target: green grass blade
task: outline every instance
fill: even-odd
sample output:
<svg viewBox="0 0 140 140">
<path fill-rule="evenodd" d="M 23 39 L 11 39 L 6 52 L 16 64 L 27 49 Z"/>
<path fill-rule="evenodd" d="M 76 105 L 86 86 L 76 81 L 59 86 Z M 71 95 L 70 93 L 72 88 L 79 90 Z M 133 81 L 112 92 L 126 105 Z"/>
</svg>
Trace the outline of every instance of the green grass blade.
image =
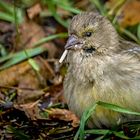
<svg viewBox="0 0 140 140">
<path fill-rule="evenodd" d="M 57 38 L 66 38 L 68 36 L 67 33 L 58 33 L 60 34 L 51 35 L 47 37 L 45 37 L 39 40 L 39 41 L 32 45 L 32 47 L 36 47 L 42 45 L 47 42 Z M 16 54 L 10 54 L 4 57 L 0 58 L 0 63 L 4 63 L 6 61 L 15 57 L 17 57 L 18 53 L 14 53 Z"/>
<path fill-rule="evenodd" d="M 90 0 L 97 8 L 100 12 L 102 14 L 100 15 L 107 16 L 107 11 L 105 7 L 101 2 L 102 1 L 96 0 Z"/>
<path fill-rule="evenodd" d="M 0 53 L 2 57 L 7 55 L 7 52 L 5 48 L 1 43 L 0 46 Z"/>
<path fill-rule="evenodd" d="M 9 22 L 14 23 L 15 21 L 14 16 L 12 16 L 6 13 L 1 11 L 0 14 L 0 20 L 8 21 Z"/>
<path fill-rule="evenodd" d="M 140 23 L 137 28 L 137 36 L 140 41 Z"/>
<path fill-rule="evenodd" d="M 26 50 L 26 53 L 25 50 L 14 54 L 10 54 L 4 57 L 0 58 L 0 63 L 4 63 L 0 68 L 0 70 L 2 70 L 11 66 L 20 62 L 29 58 L 37 55 L 42 53 L 43 52 L 47 50 L 46 48 L 42 47 L 37 47 L 39 48 L 34 48 Z M 32 47 L 36 47 L 41 45 L 47 42 L 56 38 L 63 38 L 67 37 L 67 33 L 59 33 L 61 34 L 57 34 L 46 37 L 41 39 L 37 42 L 35 44 L 34 43 Z M 34 67 L 35 66 L 37 70 L 38 68 L 34 65 L 36 64 L 32 63 Z M 3 62 L 8 61 L 5 63 Z M 27 54 L 28 52 L 28 56 Z"/>
<path fill-rule="evenodd" d="M 118 137 L 123 139 L 127 139 L 125 140 L 130 139 L 128 137 L 124 135 L 123 131 L 119 132 L 114 131 L 113 134 Z"/>
<path fill-rule="evenodd" d="M 71 12 L 75 14 L 78 14 L 82 12 L 81 10 L 74 8 L 72 6 L 70 2 L 71 1 L 65 1 L 67 0 L 64 1 L 60 0 L 62 1 L 54 0 L 53 0 L 53 4 L 54 3 L 59 7 L 67 11 Z"/>
<path fill-rule="evenodd" d="M 36 61 L 33 59 L 29 58 L 28 61 L 29 63 L 35 71 L 39 72 L 40 68 Z"/>
<path fill-rule="evenodd" d="M 14 134 L 14 137 L 20 140 L 30 140 L 30 136 L 29 136 L 25 134 L 24 133 L 23 131 L 19 130 L 18 129 L 11 126 L 8 126 L 7 131 Z"/>
<path fill-rule="evenodd" d="M 130 138 L 124 135 L 124 132 L 122 131 L 119 132 L 113 131 L 113 134 L 118 137 L 125 140 L 140 140 L 140 136 L 136 136 L 132 138 Z"/>
<path fill-rule="evenodd" d="M 3 20 L 10 22 L 15 23 L 15 14 L 16 14 L 17 20 L 17 23 L 22 23 L 23 19 L 23 13 L 21 9 L 17 8 L 15 9 L 17 9 L 16 12 L 16 13 L 15 13 L 14 8 L 16 8 L 12 5 L 8 3 L 1 1 L 0 2 L 0 7 L 2 10 L 0 13 L 0 19 Z"/>
<path fill-rule="evenodd" d="M 85 130 L 85 132 L 83 133 L 88 134 L 97 134 L 102 135 L 100 134 L 104 135 L 110 132 L 110 130 L 102 129 L 93 129 L 89 130 Z"/>
<path fill-rule="evenodd" d="M 51 35 L 47 37 L 45 37 L 41 39 L 37 42 L 35 44 L 34 43 L 32 47 L 40 46 L 41 45 L 51 40 L 58 38 L 65 38 L 69 35 L 66 33 L 61 33 L 57 34 Z"/>
<path fill-rule="evenodd" d="M 94 104 L 93 106 L 86 110 L 83 114 L 80 122 L 80 126 L 74 138 L 74 140 L 78 140 L 79 134 L 80 136 L 80 140 L 82 140 L 84 137 L 84 129 L 87 121 L 91 114 L 95 111 L 97 104 Z"/>
<path fill-rule="evenodd" d="M 15 7 L 14 10 L 15 8 L 13 15 L 13 16 L 15 20 L 16 25 L 17 24 L 21 24 L 23 22 L 24 18 L 24 16 L 22 10 L 19 8 Z"/>
<path fill-rule="evenodd" d="M 59 5 L 59 7 L 63 8 L 63 9 L 73 13 L 76 14 L 78 14 L 82 12 L 81 10 L 71 7 L 70 7 L 63 5 Z"/>
<path fill-rule="evenodd" d="M 11 4 L 10 4 L 1 0 L 0 1 L 0 9 L 4 10 L 6 13 L 13 14 L 13 10 L 14 12 L 13 7 Z"/>
<path fill-rule="evenodd" d="M 16 55 L 16 53 L 14 54 L 10 53 L 12 54 L 9 54 L 0 58 L 0 63 L 3 63 L 9 59 L 10 59 Z"/>
<path fill-rule="evenodd" d="M 43 47 L 39 47 L 37 48 L 27 49 L 26 51 L 25 53 L 25 50 L 14 54 L 9 57 L 10 58 L 9 61 L 8 61 L 1 66 L 0 69 L 1 70 L 5 69 L 18 63 L 29 58 L 29 57 L 33 57 L 40 54 L 48 49 Z M 28 55 L 28 57 L 26 53 L 27 51 Z"/>
<path fill-rule="evenodd" d="M 128 30 L 123 28 L 118 28 L 118 31 L 122 32 L 124 34 L 130 38 L 132 39 L 139 44 L 140 44 L 140 40 L 133 34 Z"/>
<path fill-rule="evenodd" d="M 80 135 L 80 140 L 82 140 L 84 137 L 85 131 L 84 133 L 84 128 L 86 124 L 87 121 L 91 115 L 92 114 L 93 114 L 95 110 L 97 105 L 102 106 L 104 108 L 118 112 L 123 113 L 134 115 L 140 115 L 140 112 L 138 112 L 132 111 L 126 108 L 122 107 L 121 107 L 117 105 L 112 104 L 100 101 L 99 101 L 94 104 L 83 113 L 80 123 L 80 126 L 74 138 L 74 140 L 77 140 Z"/>
<path fill-rule="evenodd" d="M 34 59 L 30 58 L 28 52 L 25 50 L 26 55 L 28 59 L 28 62 L 36 72 L 39 72 L 40 68 L 36 61 Z"/>
<path fill-rule="evenodd" d="M 108 103 L 100 101 L 99 101 L 96 103 L 104 108 L 118 112 L 127 114 L 136 115 L 140 115 L 140 112 L 138 112 L 132 111 L 126 108 L 118 106 L 118 105 Z"/>
<path fill-rule="evenodd" d="M 61 16 L 57 14 L 56 11 L 56 6 L 54 2 L 52 1 L 46 1 L 48 5 L 49 10 L 52 14 L 52 15 L 56 20 L 58 23 L 59 23 L 63 26 L 67 28 L 68 27 L 68 23 L 60 17 Z"/>
</svg>

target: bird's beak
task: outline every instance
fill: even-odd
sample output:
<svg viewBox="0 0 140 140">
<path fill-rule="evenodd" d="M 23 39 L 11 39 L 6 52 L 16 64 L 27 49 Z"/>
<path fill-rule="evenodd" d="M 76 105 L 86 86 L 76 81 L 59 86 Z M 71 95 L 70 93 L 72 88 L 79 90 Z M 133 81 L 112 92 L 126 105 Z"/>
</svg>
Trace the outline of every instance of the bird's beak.
<svg viewBox="0 0 140 140">
<path fill-rule="evenodd" d="M 79 48 L 79 44 L 81 46 L 80 44 L 82 44 L 76 36 L 72 35 L 68 38 L 66 45 L 65 44 L 65 48 L 66 50 Z"/>
<path fill-rule="evenodd" d="M 68 50 L 73 49 L 73 50 L 80 49 L 82 48 L 83 44 L 83 42 L 75 36 L 73 35 L 71 35 L 68 39 L 66 45 L 65 46 L 65 50 L 60 59 L 59 62 L 62 63 L 66 57 L 68 53 Z"/>
</svg>

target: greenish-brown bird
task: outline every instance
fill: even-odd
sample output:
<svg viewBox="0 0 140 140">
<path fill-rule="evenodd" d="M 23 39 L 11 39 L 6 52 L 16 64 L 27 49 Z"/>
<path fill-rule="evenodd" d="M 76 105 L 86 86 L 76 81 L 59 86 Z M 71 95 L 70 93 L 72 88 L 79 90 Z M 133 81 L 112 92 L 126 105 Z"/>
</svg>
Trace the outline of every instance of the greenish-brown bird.
<svg viewBox="0 0 140 140">
<path fill-rule="evenodd" d="M 91 12 L 84 12 L 80 14 L 75 16 L 74 16 L 69 27 L 68 31 L 69 37 L 65 46 L 65 50 L 67 50 L 66 62 L 68 63 L 68 70 L 65 78 L 64 85 L 64 94 L 67 101 L 69 107 L 74 113 L 80 117 L 82 116 L 83 112 L 97 101 L 101 101 L 109 103 L 118 105 L 129 109 L 135 111 L 140 112 L 140 46 L 134 43 L 125 40 L 120 37 L 108 19 L 98 14 Z M 133 120 L 140 120 L 140 116 L 132 115 L 125 114 L 106 109 L 98 105 L 95 111 L 92 115 L 88 123 L 89 127 L 103 127 L 101 126 L 111 127 L 118 124 Z"/>
</svg>

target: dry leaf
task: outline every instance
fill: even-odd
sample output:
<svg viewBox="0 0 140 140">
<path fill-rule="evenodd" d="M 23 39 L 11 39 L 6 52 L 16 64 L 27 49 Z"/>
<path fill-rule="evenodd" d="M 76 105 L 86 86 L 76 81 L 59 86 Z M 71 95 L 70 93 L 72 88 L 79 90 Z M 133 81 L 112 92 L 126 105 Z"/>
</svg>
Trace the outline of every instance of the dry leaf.
<svg viewBox="0 0 140 140">
<path fill-rule="evenodd" d="M 32 84 L 31 82 L 27 82 L 29 84 L 26 84 L 28 88 L 30 84 L 30 88 L 34 88 L 37 87 L 32 85 L 37 85 L 44 84 L 43 81 L 40 80 L 42 77 L 46 82 L 47 78 L 52 78 L 50 77 L 54 76 L 47 68 L 42 61 L 39 61 L 41 60 L 37 58 L 33 60 L 39 65 L 40 69 L 38 76 L 35 71 L 34 71 L 32 67 L 28 62 L 28 61 L 23 62 L 19 64 L 13 66 L 9 68 L 2 71 L 0 71 L 0 79 L 4 79 L 2 80 L 0 80 L 0 85 L 3 86 L 10 86 L 19 85 L 19 83 L 21 84 L 24 79 L 25 81 L 25 77 L 28 79 L 26 80 L 28 81 L 30 77 L 30 76 L 34 78 L 35 79 L 37 80 L 32 80 Z M 26 76 L 27 74 L 29 76 L 27 77 Z"/>
<path fill-rule="evenodd" d="M 45 33 L 42 27 L 37 24 L 34 21 L 28 20 L 26 18 L 25 22 L 22 23 L 19 28 L 20 35 L 20 39 L 19 44 L 17 44 L 18 48 L 16 48 L 17 51 L 20 50 L 27 48 L 29 48 L 33 47 L 33 44 L 37 43 L 39 40 L 45 37 L 46 37 Z M 50 58 L 54 58 L 55 55 L 57 51 L 57 49 L 54 44 L 50 42 L 47 42 L 42 45 L 46 48 L 47 48 L 48 52 L 48 57 Z M 14 42 L 16 43 L 18 42 Z"/>
<path fill-rule="evenodd" d="M 32 19 L 39 14 L 42 10 L 42 9 L 39 3 L 36 4 L 28 9 L 27 8 L 27 13 L 29 18 Z"/>
<path fill-rule="evenodd" d="M 39 111 L 40 113 L 40 109 L 38 107 L 39 100 L 37 100 L 37 101 L 25 104 L 15 105 L 14 107 L 21 110 L 25 112 L 25 113 L 28 117 L 29 118 L 32 120 L 40 119 L 41 117 Z"/>
<path fill-rule="evenodd" d="M 37 87 L 33 88 L 35 89 L 27 88 L 21 88 L 21 86 L 18 90 L 17 103 L 19 104 L 28 103 L 33 101 L 37 101 L 36 100 L 41 98 L 42 96 L 42 95 L 46 94 L 41 90 L 37 89 Z M 29 85 L 30 87 L 30 84 Z"/>
<path fill-rule="evenodd" d="M 130 0 L 126 2 L 123 6 L 120 13 L 118 20 L 121 26 L 123 27 L 132 26 L 136 24 L 140 23 L 140 1 L 136 0 Z"/>
<path fill-rule="evenodd" d="M 117 17 L 117 19 L 119 23 L 122 27 L 132 26 L 136 24 L 140 23 L 140 1 L 138 0 L 108 0 L 105 4 L 107 8 L 108 10 L 109 8 L 109 13 L 107 14 L 112 15 L 116 15 Z"/>
<path fill-rule="evenodd" d="M 65 109 L 61 109 L 55 108 L 56 109 L 51 108 L 50 110 L 45 110 L 49 113 L 49 117 L 52 118 L 53 118 L 66 121 L 72 121 L 72 126 L 74 127 L 78 127 L 79 126 L 79 122 L 80 122 L 78 117 L 73 113 L 70 111 Z"/>
</svg>

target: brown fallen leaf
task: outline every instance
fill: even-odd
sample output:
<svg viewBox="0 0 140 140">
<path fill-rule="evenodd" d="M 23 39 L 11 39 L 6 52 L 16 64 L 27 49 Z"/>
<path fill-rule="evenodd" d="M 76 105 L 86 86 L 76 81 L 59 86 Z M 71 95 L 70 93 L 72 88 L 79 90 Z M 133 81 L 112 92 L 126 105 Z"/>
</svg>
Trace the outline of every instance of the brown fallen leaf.
<svg viewBox="0 0 140 140">
<path fill-rule="evenodd" d="M 131 26 L 135 25 L 139 23 L 140 23 L 140 1 L 138 0 L 108 0 L 105 4 L 106 8 L 110 10 L 109 11 L 108 14 L 116 17 L 115 21 L 116 19 L 119 22 L 120 26 L 126 28 L 124 27 Z"/>
<path fill-rule="evenodd" d="M 9 68 L 2 71 L 0 71 L 0 79 L 4 79 L 2 80 L 0 80 L 0 85 L 3 86 L 11 86 L 18 85 L 20 82 L 21 81 L 25 79 L 22 77 L 27 76 L 25 75 L 29 73 L 36 79 L 40 81 L 37 82 L 40 82 L 37 84 L 41 84 L 41 83 L 38 76 L 40 76 L 46 80 L 48 78 L 52 76 L 52 73 L 47 69 L 46 68 L 40 59 L 37 58 L 33 60 L 39 65 L 40 69 L 40 72 L 39 70 L 40 75 L 37 75 L 35 71 L 34 71 L 32 67 L 28 62 L 28 61 L 23 62 L 19 64 L 13 66 Z M 31 82 L 30 85 L 34 84 L 32 80 L 32 84 Z M 27 77 L 30 78 L 30 76 Z"/>
<path fill-rule="evenodd" d="M 45 37 L 46 37 L 46 35 L 42 27 L 35 22 L 31 20 L 27 20 L 27 18 L 19 27 L 20 38 L 19 40 L 21 41 L 17 42 L 14 43 L 16 43 L 15 47 L 16 46 L 18 47 L 14 49 L 17 51 L 27 48 L 32 48 L 33 46 L 33 44 L 37 43 L 39 40 Z M 50 42 L 47 42 L 42 45 L 46 48 L 47 48 L 48 54 L 48 58 L 54 58 L 55 55 L 57 51 L 57 46 L 56 48 L 54 44 Z"/>
<path fill-rule="evenodd" d="M 49 63 L 45 63 L 39 57 L 35 58 L 34 59 L 34 60 L 38 65 L 40 69 L 40 71 L 36 72 L 28 62 L 29 61 L 26 61 L 11 67 L 0 72 L 0 78 L 4 80 L 0 80 L 0 86 L 3 87 L 7 86 L 8 87 L 16 86 L 18 90 L 17 98 L 17 102 L 21 104 L 30 102 L 35 101 L 35 100 L 40 98 L 44 93 L 44 92 L 40 90 L 43 88 L 47 88 L 47 84 L 46 81 L 53 78 L 51 77 L 54 77 L 54 74 L 50 66 L 49 67 Z"/>
<path fill-rule="evenodd" d="M 105 4 L 106 8 L 109 9 L 109 13 L 107 14 L 112 15 L 113 15 L 117 13 L 117 12 L 127 0 L 107 0 Z"/>
<path fill-rule="evenodd" d="M 24 111 L 28 118 L 30 118 L 32 120 L 36 120 L 41 118 L 39 111 L 40 113 L 40 109 L 38 107 L 39 100 L 37 100 L 37 101 L 24 104 L 15 105 L 13 106 L 17 109 L 21 109 L 20 110 Z"/>
<path fill-rule="evenodd" d="M 52 108 L 51 109 L 47 109 L 44 111 L 48 112 L 50 118 L 55 119 L 57 119 L 67 121 L 72 121 L 72 126 L 74 127 L 78 127 L 80 122 L 79 119 L 75 114 L 68 110 L 64 109 L 54 108 L 56 109 Z"/>
<path fill-rule="evenodd" d="M 21 75 L 25 73 L 29 70 L 30 70 L 31 66 L 30 67 L 29 63 L 25 62 L 18 64 L 2 71 L 0 71 L 0 79 L 4 79 L 2 80 L 0 80 L 0 85 L 3 86 L 9 86 L 16 85 L 18 83 L 19 75 Z"/>
<path fill-rule="evenodd" d="M 39 14 L 42 10 L 42 9 L 39 3 L 37 3 L 31 7 L 28 9 L 27 8 L 27 12 L 29 19 L 33 19 L 35 16 L 39 15 Z"/>
<path fill-rule="evenodd" d="M 63 95 L 63 84 L 62 83 L 58 85 L 54 85 L 50 86 L 48 91 L 46 92 L 49 92 L 51 97 L 53 97 L 51 99 L 53 103 L 58 103 L 59 102 L 66 103 L 66 102 Z"/>
<path fill-rule="evenodd" d="M 44 96 L 45 93 L 41 90 L 37 89 L 36 87 L 33 89 L 28 88 L 24 88 L 20 87 L 18 90 L 17 100 L 16 100 L 18 104 L 28 103 L 31 102 L 36 101 L 36 100 L 41 98 L 43 94 Z"/>
<path fill-rule="evenodd" d="M 118 16 L 118 20 L 121 26 L 123 27 L 132 26 L 137 24 L 140 23 L 140 1 L 138 0 L 127 0 L 127 1 L 123 6 L 121 9 L 120 14 Z"/>
</svg>

